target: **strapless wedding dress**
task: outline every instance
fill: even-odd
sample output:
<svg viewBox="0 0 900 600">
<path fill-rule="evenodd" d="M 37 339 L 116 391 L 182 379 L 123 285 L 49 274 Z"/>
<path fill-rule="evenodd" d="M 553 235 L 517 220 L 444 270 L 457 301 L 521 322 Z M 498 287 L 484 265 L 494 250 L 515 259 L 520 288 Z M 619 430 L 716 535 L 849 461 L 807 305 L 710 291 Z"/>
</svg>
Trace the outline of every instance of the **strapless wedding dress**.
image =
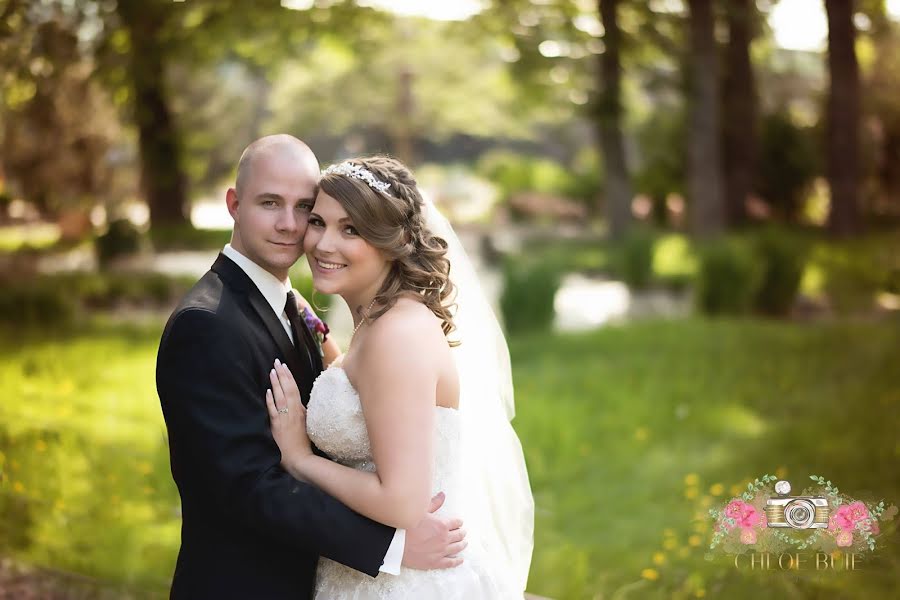
<svg viewBox="0 0 900 600">
<path fill-rule="evenodd" d="M 477 532 L 467 531 L 468 547 L 460 554 L 464 559 L 463 564 L 455 568 L 425 571 L 403 568 L 398 576 L 382 573 L 375 578 L 325 558 L 321 558 L 318 565 L 315 593 L 316 600 L 382 600 L 389 599 L 444 600 L 502 600 L 518 597 L 502 579 L 503 573 L 491 573 L 483 551 L 477 541 Z M 316 379 L 308 405 L 307 427 L 310 440 L 337 462 L 361 470 L 376 472 L 359 397 L 342 368 L 330 367 Z M 438 512 L 466 518 L 454 510 L 454 498 L 458 498 L 463 483 L 460 479 L 460 456 L 461 422 L 457 410 L 435 406 L 436 415 L 432 493 L 445 492 L 447 499 Z"/>
</svg>

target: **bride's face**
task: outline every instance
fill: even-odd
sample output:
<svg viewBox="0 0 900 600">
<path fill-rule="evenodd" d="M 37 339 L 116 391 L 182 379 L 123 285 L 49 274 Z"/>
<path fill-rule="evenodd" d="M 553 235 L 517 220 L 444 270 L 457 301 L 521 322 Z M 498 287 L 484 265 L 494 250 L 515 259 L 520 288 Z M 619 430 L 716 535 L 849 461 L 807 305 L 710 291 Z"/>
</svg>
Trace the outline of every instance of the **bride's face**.
<svg viewBox="0 0 900 600">
<path fill-rule="evenodd" d="M 304 248 L 312 273 L 314 286 L 318 291 L 328 294 L 339 294 L 350 302 L 364 302 L 376 293 L 388 272 L 390 264 L 380 251 L 360 236 L 345 210 L 338 201 L 321 190 L 317 196 L 311 212 L 304 242 Z"/>
</svg>

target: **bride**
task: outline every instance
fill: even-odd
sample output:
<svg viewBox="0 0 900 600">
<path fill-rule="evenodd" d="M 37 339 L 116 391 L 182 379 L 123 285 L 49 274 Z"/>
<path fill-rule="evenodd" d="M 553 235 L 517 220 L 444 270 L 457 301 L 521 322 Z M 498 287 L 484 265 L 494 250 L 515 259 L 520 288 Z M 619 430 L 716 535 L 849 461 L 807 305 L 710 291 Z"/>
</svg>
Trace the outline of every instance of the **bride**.
<svg viewBox="0 0 900 600">
<path fill-rule="evenodd" d="M 305 409 L 297 387 L 287 367 L 277 362 L 266 398 L 274 437 L 282 453 L 282 466 L 295 477 L 311 482 L 359 513 L 390 526 L 409 530 L 425 516 L 432 495 L 443 491 L 448 499 L 440 510 L 463 518 L 467 525 L 469 545 L 460 552 L 461 565 L 447 570 L 421 571 L 403 568 L 398 576 L 382 573 L 375 579 L 328 559 L 320 558 L 316 586 L 316 599 L 448 598 L 483 599 L 523 598 L 532 548 L 533 504 L 521 449 L 509 422 L 512 417 L 512 389 L 506 343 L 458 239 L 432 204 L 424 202 L 409 169 L 391 157 L 372 157 L 347 161 L 324 170 L 303 245 L 318 292 L 341 295 L 353 312 L 354 328 L 347 350 L 316 381 Z M 336 462 L 313 453 L 313 443 Z"/>
</svg>

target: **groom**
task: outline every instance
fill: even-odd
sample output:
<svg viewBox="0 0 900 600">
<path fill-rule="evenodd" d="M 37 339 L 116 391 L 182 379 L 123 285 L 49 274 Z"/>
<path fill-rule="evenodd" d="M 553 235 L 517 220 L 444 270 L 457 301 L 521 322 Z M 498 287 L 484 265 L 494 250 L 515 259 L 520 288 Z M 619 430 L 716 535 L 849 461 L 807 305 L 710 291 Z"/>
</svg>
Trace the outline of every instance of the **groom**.
<svg viewBox="0 0 900 600">
<path fill-rule="evenodd" d="M 455 557 L 465 536 L 461 521 L 429 514 L 413 531 L 395 530 L 361 516 L 317 488 L 292 478 L 280 466 L 281 454 L 270 433 L 264 397 L 275 358 L 285 362 L 296 376 L 305 403 L 323 364 L 308 330 L 286 310 L 289 268 L 300 258 L 309 210 L 314 202 L 319 174 L 317 158 L 303 142 L 288 135 L 274 135 L 253 142 L 241 156 L 235 187 L 227 191 L 226 202 L 234 221 L 233 237 L 210 269 L 188 293 L 170 317 L 160 343 L 157 364 L 157 388 L 168 431 L 172 474 L 182 499 L 182 542 L 170 591 L 172 599 L 310 599 L 319 555 L 324 556 L 375 577 L 381 571 L 398 574 L 400 565 L 421 570 L 457 566 L 462 560 Z M 444 501 L 441 494 L 432 503 L 432 512 Z"/>
</svg>

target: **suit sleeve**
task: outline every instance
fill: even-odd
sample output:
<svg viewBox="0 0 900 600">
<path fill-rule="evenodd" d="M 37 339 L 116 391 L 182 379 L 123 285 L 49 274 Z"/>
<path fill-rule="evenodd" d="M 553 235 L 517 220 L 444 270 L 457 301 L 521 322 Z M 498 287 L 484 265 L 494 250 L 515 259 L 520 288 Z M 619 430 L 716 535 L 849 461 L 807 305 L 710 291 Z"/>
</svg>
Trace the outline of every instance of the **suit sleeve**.
<svg viewBox="0 0 900 600">
<path fill-rule="evenodd" d="M 204 486 L 202 497 L 219 505 L 225 512 L 256 531 L 306 552 L 322 555 L 373 576 L 377 574 L 395 530 L 359 515 L 316 487 L 294 479 L 280 467 L 280 451 L 271 436 L 267 414 L 249 350 L 234 328 L 220 316 L 204 309 L 187 309 L 174 317 L 162 339 L 157 362 L 157 386 L 169 430 L 169 441 L 173 454 L 177 453 L 183 472 L 192 478 L 185 485 Z"/>
</svg>

